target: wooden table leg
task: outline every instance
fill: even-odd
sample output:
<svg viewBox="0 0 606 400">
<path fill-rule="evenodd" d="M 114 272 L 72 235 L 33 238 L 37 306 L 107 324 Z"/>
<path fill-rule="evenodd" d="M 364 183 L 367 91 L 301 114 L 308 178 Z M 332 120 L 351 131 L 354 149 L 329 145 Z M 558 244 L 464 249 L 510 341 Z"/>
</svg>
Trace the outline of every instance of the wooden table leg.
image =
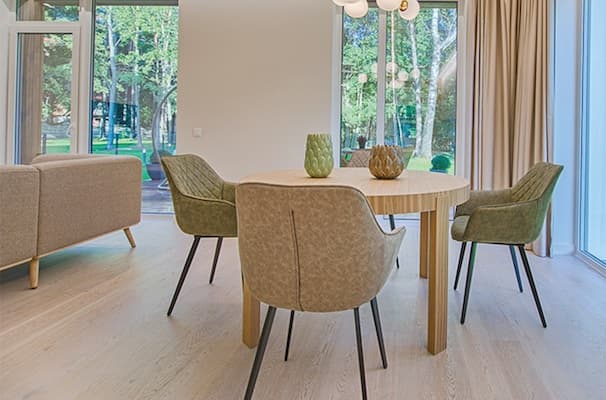
<svg viewBox="0 0 606 400">
<path fill-rule="evenodd" d="M 427 279 L 428 275 L 428 271 L 430 260 L 429 254 L 430 252 L 430 212 L 421 212 L 420 229 L 420 234 L 419 238 L 420 244 L 420 265 L 419 274 L 421 278 Z"/>
<path fill-rule="evenodd" d="M 449 243 L 448 228 L 448 222 L 449 212 L 448 205 L 443 201 L 437 198 L 436 210 L 431 212 L 430 221 L 430 247 L 428 309 L 428 351 L 433 354 L 437 354 L 445 350 L 447 346 L 447 322 L 448 304 L 447 300 L 448 292 L 448 247 Z"/>
<path fill-rule="evenodd" d="M 260 304 L 258 300 L 254 298 L 244 280 L 242 280 L 243 299 L 242 338 L 244 344 L 250 348 L 253 348 L 257 346 L 259 338 L 260 312 Z"/>
</svg>

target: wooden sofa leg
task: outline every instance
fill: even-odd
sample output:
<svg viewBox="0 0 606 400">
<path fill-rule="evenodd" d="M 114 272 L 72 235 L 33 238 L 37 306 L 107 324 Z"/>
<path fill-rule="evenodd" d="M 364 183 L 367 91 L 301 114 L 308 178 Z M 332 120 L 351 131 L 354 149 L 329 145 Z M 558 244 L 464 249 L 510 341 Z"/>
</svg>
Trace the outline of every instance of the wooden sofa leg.
<svg viewBox="0 0 606 400">
<path fill-rule="evenodd" d="M 39 267 L 39 259 L 38 257 L 35 257 L 30 261 L 29 268 L 30 289 L 35 289 L 38 287 Z"/>
<path fill-rule="evenodd" d="M 130 244 L 131 248 L 136 248 L 136 243 L 133 236 L 131 230 L 130 232 L 130 228 L 126 228 L 125 227 L 124 232 Z"/>
</svg>

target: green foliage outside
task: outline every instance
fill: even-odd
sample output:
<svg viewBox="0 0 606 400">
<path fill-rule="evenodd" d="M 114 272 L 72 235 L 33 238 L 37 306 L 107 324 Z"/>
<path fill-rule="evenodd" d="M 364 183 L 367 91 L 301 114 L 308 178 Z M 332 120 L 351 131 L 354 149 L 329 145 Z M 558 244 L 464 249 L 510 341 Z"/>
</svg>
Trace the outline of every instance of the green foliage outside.
<svg viewBox="0 0 606 400">
<path fill-rule="evenodd" d="M 116 153 L 116 147 L 112 150 L 107 150 L 107 145 L 106 141 L 95 141 L 93 144 L 93 153 L 98 154 L 115 154 L 135 156 L 143 160 L 149 160 L 153 151 L 151 141 L 149 140 L 143 142 L 143 149 L 138 148 L 138 141 L 133 139 L 120 139 Z M 49 140 L 47 144 L 47 154 L 70 153 L 70 138 L 66 139 L 59 139 Z M 142 175 L 142 180 L 149 180 L 150 178 L 145 168 L 143 168 Z"/>
<path fill-rule="evenodd" d="M 454 157 L 456 131 L 456 51 L 457 9 L 442 6 L 438 8 L 424 7 L 414 21 L 403 20 L 395 13 L 387 13 L 386 86 L 385 93 L 381 94 L 377 92 L 378 80 L 377 74 L 379 15 L 378 9 L 371 9 L 365 18 L 357 20 L 344 15 L 343 28 L 342 98 L 341 147 L 345 160 L 357 147 L 357 136 L 363 135 L 368 137 L 368 148 L 376 143 L 377 123 L 385 125 L 385 143 L 415 148 L 409 167 L 430 170 L 432 155 L 446 153 Z M 377 95 L 385 96 L 385 121 L 377 121 Z"/>
<path fill-rule="evenodd" d="M 178 51 L 178 8 L 167 6 L 105 6 L 96 8 L 95 40 L 93 138 L 106 141 L 108 150 L 113 149 L 114 137 L 119 127 L 130 132 L 130 137 L 137 140 L 137 145 L 143 148 L 143 141 L 150 140 L 155 152 L 165 146 L 174 147 L 176 140 L 176 92 L 172 93 L 164 103 L 164 97 L 176 86 Z M 154 114 L 159 113 L 158 125 L 154 126 Z"/>
<path fill-rule="evenodd" d="M 178 48 L 178 7 L 162 6 L 100 6 L 96 8 L 92 108 L 92 128 L 93 154 L 127 154 L 139 156 L 144 162 L 149 162 L 156 151 L 165 150 L 172 153 L 176 143 L 176 91 Z M 68 126 L 70 122 L 73 42 L 70 34 L 49 34 L 44 36 L 44 95 L 42 109 L 44 125 L 42 134 L 43 151 L 50 153 L 57 152 L 69 152 Z M 45 21 L 73 21 L 78 19 L 78 7 L 72 6 L 45 7 Z M 152 123 L 157 113 L 157 124 Z"/>
</svg>

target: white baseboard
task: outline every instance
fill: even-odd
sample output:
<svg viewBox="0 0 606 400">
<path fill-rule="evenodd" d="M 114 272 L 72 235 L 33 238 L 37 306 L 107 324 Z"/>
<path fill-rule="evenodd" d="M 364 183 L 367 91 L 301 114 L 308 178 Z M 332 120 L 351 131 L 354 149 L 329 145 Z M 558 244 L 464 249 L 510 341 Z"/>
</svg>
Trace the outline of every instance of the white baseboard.
<svg viewBox="0 0 606 400">
<path fill-rule="evenodd" d="M 594 270 L 601 275 L 605 277 L 606 277 L 606 268 L 602 265 L 598 263 L 595 259 L 580 252 L 579 251 L 576 255 L 577 259 L 578 258 L 582 261 L 589 267 Z"/>
<path fill-rule="evenodd" d="M 553 243 L 551 248 L 551 252 L 552 256 L 559 256 L 572 255 L 576 254 L 576 246 L 572 243 Z"/>
</svg>

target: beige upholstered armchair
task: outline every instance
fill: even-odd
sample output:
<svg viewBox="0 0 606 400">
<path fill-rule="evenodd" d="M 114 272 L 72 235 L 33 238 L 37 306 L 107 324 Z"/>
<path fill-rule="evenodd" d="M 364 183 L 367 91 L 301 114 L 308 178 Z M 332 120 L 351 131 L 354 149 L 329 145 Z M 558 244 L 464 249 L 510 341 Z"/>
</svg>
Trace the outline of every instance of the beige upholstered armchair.
<svg viewBox="0 0 606 400">
<path fill-rule="evenodd" d="M 454 222 L 451 229 L 453 239 L 462 242 L 454 287 L 456 291 L 458 284 L 467 242 L 472 242 L 469 260 L 463 306 L 460 320 L 463 325 L 465 320 L 475 262 L 477 243 L 503 244 L 509 247 L 520 292 L 523 291 L 518 265 L 514 248 L 518 248 L 543 327 L 547 326 L 541 304 L 525 250 L 524 245 L 535 241 L 540 235 L 555 186 L 562 171 L 563 166 L 541 162 L 532 167 L 526 175 L 512 188 L 495 191 L 480 191 L 472 192 L 469 201 L 457 207 Z"/>
<path fill-rule="evenodd" d="M 371 149 L 361 149 L 353 152 L 350 160 L 346 165 L 347 168 L 368 168 L 371 155 Z M 396 229 L 395 216 L 392 214 L 388 215 L 390 227 L 392 230 Z M 396 266 L 398 270 L 400 267 L 399 259 L 400 258 L 396 257 Z"/>
<path fill-rule="evenodd" d="M 356 189 L 348 187 L 291 187 L 252 183 L 237 186 L 237 206 L 240 255 L 243 277 L 253 296 L 269 306 L 247 389 L 244 399 L 251 399 L 277 308 L 297 311 L 318 312 L 331 312 L 353 309 L 363 398 L 367 399 L 359 313 L 359 307 L 366 302 L 371 303 L 383 364 L 387 367 L 376 297 L 388 278 L 405 233 L 404 228 L 385 234 L 378 224 L 365 196 Z"/>
<path fill-rule="evenodd" d="M 171 314 L 183 285 L 201 238 L 218 238 L 210 276 L 209 283 L 213 283 L 222 243 L 224 237 L 237 237 L 237 227 L 235 203 L 235 185 L 225 181 L 215 172 L 209 164 L 197 155 L 179 155 L 175 156 L 162 157 L 161 162 L 170 187 L 177 224 L 184 233 L 194 236 L 194 240 L 172 299 L 167 315 Z"/>
</svg>

